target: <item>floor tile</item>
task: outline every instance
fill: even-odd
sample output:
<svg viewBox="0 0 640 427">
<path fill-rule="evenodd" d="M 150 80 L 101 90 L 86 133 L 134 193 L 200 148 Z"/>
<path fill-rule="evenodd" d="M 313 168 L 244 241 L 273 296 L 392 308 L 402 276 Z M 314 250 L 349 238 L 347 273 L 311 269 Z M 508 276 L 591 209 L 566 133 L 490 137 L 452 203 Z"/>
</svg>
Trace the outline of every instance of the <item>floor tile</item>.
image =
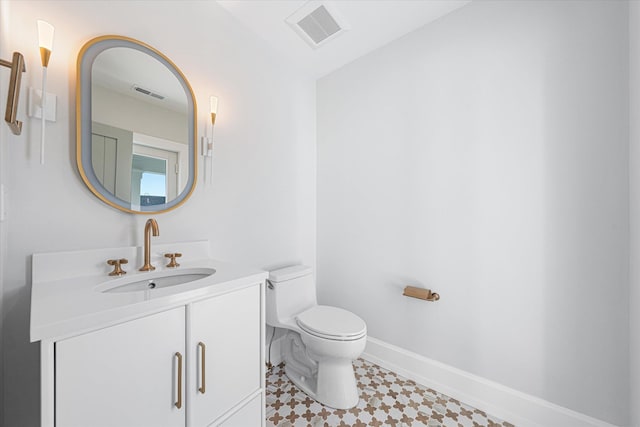
<svg viewBox="0 0 640 427">
<path fill-rule="evenodd" d="M 266 407 L 267 427 L 380 427 L 384 426 L 399 427 L 425 426 L 432 427 L 515 427 L 511 424 L 488 415 L 484 412 L 400 376 L 362 359 L 357 359 L 353 364 L 360 394 L 360 401 L 356 407 L 348 410 L 337 410 L 322 405 L 310 398 L 295 386 L 286 376 L 282 364 L 276 367 L 267 375 L 266 384 Z"/>
</svg>

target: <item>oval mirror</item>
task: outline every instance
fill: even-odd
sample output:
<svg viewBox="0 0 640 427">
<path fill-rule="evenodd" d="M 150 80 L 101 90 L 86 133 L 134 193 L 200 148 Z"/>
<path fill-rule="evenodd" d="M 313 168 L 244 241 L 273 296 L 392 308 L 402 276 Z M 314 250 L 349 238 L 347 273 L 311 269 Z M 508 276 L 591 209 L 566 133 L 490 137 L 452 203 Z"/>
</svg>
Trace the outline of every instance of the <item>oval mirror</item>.
<svg viewBox="0 0 640 427">
<path fill-rule="evenodd" d="M 196 130 L 196 102 L 191 88 L 185 77 L 170 59 L 155 49 L 139 41 L 119 36 L 104 36 L 93 39 L 83 46 L 78 56 L 77 113 L 77 161 L 80 174 L 88 187 L 98 198 L 115 208 L 132 213 L 164 212 L 176 208 L 186 201 L 195 188 L 197 171 Z"/>
</svg>

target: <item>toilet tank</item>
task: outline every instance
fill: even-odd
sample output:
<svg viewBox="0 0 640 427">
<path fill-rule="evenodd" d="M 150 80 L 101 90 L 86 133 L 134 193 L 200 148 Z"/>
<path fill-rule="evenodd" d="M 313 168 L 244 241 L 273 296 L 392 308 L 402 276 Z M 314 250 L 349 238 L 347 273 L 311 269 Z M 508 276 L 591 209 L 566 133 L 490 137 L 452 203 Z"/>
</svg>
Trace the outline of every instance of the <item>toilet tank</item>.
<svg viewBox="0 0 640 427">
<path fill-rule="evenodd" d="M 295 324 L 294 317 L 299 313 L 311 307 L 317 305 L 316 290 L 311 267 L 300 265 L 296 265 L 271 271 L 270 270 L 266 293 L 266 323 L 271 326 L 280 327 L 289 327 L 289 325 Z"/>
</svg>

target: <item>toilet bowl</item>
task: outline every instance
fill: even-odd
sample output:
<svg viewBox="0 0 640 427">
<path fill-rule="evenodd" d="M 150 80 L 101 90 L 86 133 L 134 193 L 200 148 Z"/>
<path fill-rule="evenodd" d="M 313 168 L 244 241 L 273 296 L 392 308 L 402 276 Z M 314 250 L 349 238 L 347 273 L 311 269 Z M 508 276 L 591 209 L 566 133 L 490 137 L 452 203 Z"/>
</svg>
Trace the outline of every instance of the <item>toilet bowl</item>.
<svg viewBox="0 0 640 427">
<path fill-rule="evenodd" d="M 344 309 L 316 304 L 315 285 L 309 266 L 293 266 L 270 272 L 266 302 L 267 325 L 287 329 L 283 351 L 283 358 L 285 362 L 285 373 L 292 382 L 308 395 L 324 405 L 338 409 L 348 409 L 357 405 L 359 399 L 357 386 L 352 363 L 364 350 L 366 343 L 366 324 L 360 317 Z"/>
</svg>

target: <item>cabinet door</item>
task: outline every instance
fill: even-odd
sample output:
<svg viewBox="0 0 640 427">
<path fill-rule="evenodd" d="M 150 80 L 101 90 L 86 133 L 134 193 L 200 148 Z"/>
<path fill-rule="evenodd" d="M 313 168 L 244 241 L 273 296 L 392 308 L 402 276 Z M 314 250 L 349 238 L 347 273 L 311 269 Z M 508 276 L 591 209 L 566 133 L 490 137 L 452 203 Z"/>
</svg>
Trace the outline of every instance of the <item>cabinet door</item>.
<svg viewBox="0 0 640 427">
<path fill-rule="evenodd" d="M 221 427 L 259 427 L 263 425 L 264 421 L 262 406 L 262 395 L 257 395 L 230 417 L 218 425 Z"/>
<path fill-rule="evenodd" d="M 207 426 L 252 393 L 262 387 L 262 360 L 261 352 L 262 344 L 261 285 L 256 285 L 251 287 L 195 303 L 190 308 L 190 338 L 191 352 L 196 356 L 190 359 L 197 362 L 191 365 L 189 387 L 190 404 L 189 425 L 194 426 Z M 204 373 L 202 369 L 203 343 L 204 345 Z"/>
<path fill-rule="evenodd" d="M 185 308 L 181 307 L 58 342 L 55 347 L 56 427 L 141 427 L 182 426 L 186 425 L 184 392 L 185 346 Z M 177 353 L 182 356 L 182 374 L 178 370 L 178 358 Z M 180 385 L 182 396 L 178 394 L 178 376 L 182 376 Z M 182 408 L 177 408 L 175 404 L 181 398 Z"/>
</svg>

